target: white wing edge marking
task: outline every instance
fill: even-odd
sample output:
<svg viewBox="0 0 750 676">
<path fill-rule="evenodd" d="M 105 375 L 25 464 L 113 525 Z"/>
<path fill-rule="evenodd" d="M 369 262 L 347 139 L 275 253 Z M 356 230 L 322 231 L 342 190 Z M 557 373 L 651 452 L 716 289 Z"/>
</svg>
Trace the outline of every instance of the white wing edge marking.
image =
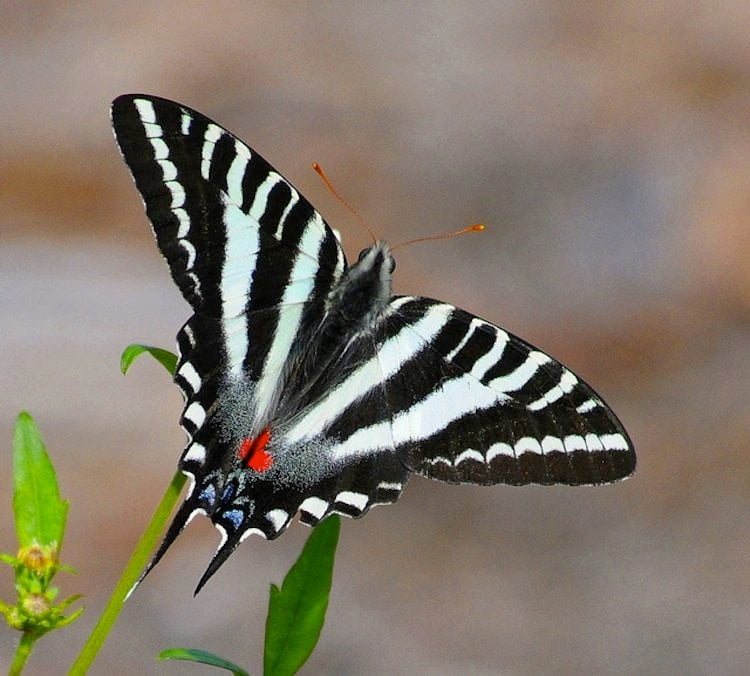
<svg viewBox="0 0 750 676">
<path fill-rule="evenodd" d="M 338 502 L 353 507 L 361 512 L 366 507 L 368 500 L 368 495 L 356 492 L 348 491 L 343 491 L 338 493 L 334 500 L 334 503 Z"/>
<path fill-rule="evenodd" d="M 288 513 L 282 509 L 275 509 L 268 512 L 265 516 L 274 529 L 275 532 L 279 532 L 287 522 L 289 517 Z"/>
<path fill-rule="evenodd" d="M 201 444 L 196 443 L 192 443 L 187 451 L 183 457 L 183 460 L 192 461 L 202 464 L 205 462 L 206 454 L 206 448 Z"/>
<path fill-rule="evenodd" d="M 220 540 L 215 552 L 219 552 L 226 542 L 228 538 L 228 534 L 226 530 L 222 525 L 218 523 L 214 523 L 214 526 L 220 534 Z"/>
<path fill-rule="evenodd" d="M 470 460 L 479 461 L 477 462 L 485 463 L 485 456 L 480 452 L 476 450 L 472 449 L 468 449 L 458 455 L 455 459 L 453 464 L 456 466 L 465 461 Z"/>
<path fill-rule="evenodd" d="M 267 536 L 261 529 L 253 527 L 248 529 L 243 532 L 239 539 L 239 543 L 243 542 L 249 537 L 254 534 L 258 535 L 264 539 L 267 539 Z"/>
<path fill-rule="evenodd" d="M 188 256 L 188 259 L 185 265 L 185 270 L 190 270 L 194 267 L 196 256 L 196 248 L 192 243 L 184 239 L 180 239 L 182 240 L 178 240 L 179 243 L 186 252 Z"/>
<path fill-rule="evenodd" d="M 200 390 L 202 383 L 202 381 L 198 373 L 190 362 L 185 362 L 176 373 L 185 380 L 191 388 L 194 394 Z"/>
<path fill-rule="evenodd" d="M 328 509 L 329 503 L 317 497 L 309 497 L 302 502 L 299 509 L 307 512 L 316 518 L 319 519 L 323 517 Z"/>
<path fill-rule="evenodd" d="M 199 402 L 193 402 L 188 407 L 183 414 L 183 417 L 194 423 L 196 427 L 200 428 L 205 420 L 206 412 Z"/>
<path fill-rule="evenodd" d="M 189 134 L 190 126 L 192 122 L 192 117 L 188 113 L 183 111 L 181 118 L 181 133 L 186 136 Z"/>
<path fill-rule="evenodd" d="M 502 442 L 497 442 L 489 448 L 486 454 L 486 462 L 489 463 L 497 456 L 502 456 L 515 457 L 515 455 L 513 447 L 506 443 Z"/>
<path fill-rule="evenodd" d="M 402 483 L 394 482 L 380 482 L 377 487 L 378 489 L 394 491 L 401 491 L 402 487 Z"/>
</svg>

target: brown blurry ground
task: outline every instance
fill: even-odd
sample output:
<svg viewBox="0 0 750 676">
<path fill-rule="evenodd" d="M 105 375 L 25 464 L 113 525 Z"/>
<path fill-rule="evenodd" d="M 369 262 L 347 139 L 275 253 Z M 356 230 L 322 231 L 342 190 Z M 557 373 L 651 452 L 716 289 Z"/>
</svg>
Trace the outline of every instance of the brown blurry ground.
<svg viewBox="0 0 750 676">
<path fill-rule="evenodd" d="M 9 487 L 11 422 L 21 408 L 33 413 L 44 432 L 71 507 L 64 557 L 80 574 L 59 578 L 64 593 L 82 592 L 88 609 L 82 621 L 41 641 L 27 673 L 63 673 L 84 640 L 155 503 L 170 479 L 184 440 L 177 424 L 181 398 L 159 367 L 144 360 L 123 380 L 117 369 L 121 347 L 137 340 L 169 346 L 188 312 L 157 253 L 138 197 L 111 140 L 107 105 L 120 92 L 145 91 L 188 103 L 231 128 L 278 167 L 342 230 L 350 256 L 369 240 L 308 168 L 317 159 L 382 238 L 399 241 L 483 221 L 491 227 L 483 234 L 399 251 L 396 289 L 446 299 L 501 324 L 556 355 L 593 383 L 622 417 L 640 453 L 638 473 L 626 483 L 593 489 L 452 487 L 415 479 L 400 503 L 344 525 L 327 627 L 305 674 L 625 674 L 746 673 L 750 656 L 750 354 L 750 11 L 745 1 L 662 2 L 216 3 L 1 3 L 0 8 L 0 426 L 0 551 L 13 551 Z M 126 608 L 93 673 L 203 673 L 195 667 L 156 664 L 158 650 L 184 644 L 214 651 L 259 672 L 268 583 L 279 580 L 309 532 L 297 525 L 273 544 L 254 538 L 242 546 L 199 597 L 191 593 L 218 540 L 215 531 L 201 518 L 193 523 Z M 15 635 L 0 627 L 0 670 L 8 667 Z M 11 596 L 12 576 L 0 572 L 0 597 Z"/>
</svg>

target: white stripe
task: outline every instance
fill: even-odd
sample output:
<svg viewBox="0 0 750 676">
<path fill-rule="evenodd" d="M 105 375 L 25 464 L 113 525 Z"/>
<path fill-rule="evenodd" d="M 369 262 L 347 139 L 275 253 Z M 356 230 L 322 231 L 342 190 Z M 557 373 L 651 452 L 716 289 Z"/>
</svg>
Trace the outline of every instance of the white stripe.
<svg viewBox="0 0 750 676">
<path fill-rule="evenodd" d="M 152 102 L 144 99 L 135 99 L 134 102 L 139 115 L 143 123 L 156 124 L 156 118 L 154 108 Z"/>
<path fill-rule="evenodd" d="M 590 411 L 599 406 L 599 402 L 591 397 L 578 406 L 575 410 L 580 414 L 584 414 Z"/>
<path fill-rule="evenodd" d="M 185 362 L 180 368 L 177 373 L 189 384 L 194 394 L 199 391 L 202 383 L 200 376 L 190 362 Z"/>
<path fill-rule="evenodd" d="M 565 448 L 563 442 L 560 438 L 548 435 L 542 440 L 541 445 L 542 451 L 545 455 L 553 452 L 565 453 Z"/>
<path fill-rule="evenodd" d="M 542 409 L 569 393 L 574 388 L 578 381 L 574 374 L 565 368 L 561 375 L 559 383 L 548 391 L 541 397 L 527 406 L 527 410 L 536 411 Z"/>
<path fill-rule="evenodd" d="M 206 417 L 206 412 L 199 402 L 192 402 L 183 414 L 183 417 L 194 423 L 196 427 L 200 428 Z"/>
<path fill-rule="evenodd" d="M 480 384 L 473 376 L 466 374 L 445 382 L 440 387 L 408 409 L 396 415 L 392 420 L 392 425 L 386 421 L 357 430 L 349 438 L 331 448 L 331 454 L 334 460 L 338 460 L 370 454 L 375 451 L 390 449 L 390 432 L 395 446 L 428 438 L 445 428 L 454 420 L 468 413 L 489 408 L 508 399 L 504 396 Z"/>
<path fill-rule="evenodd" d="M 377 355 L 358 368 L 339 385 L 331 391 L 304 416 L 295 425 L 288 433 L 287 439 L 291 444 L 305 438 L 313 438 L 320 435 L 344 410 L 375 387 L 379 387 L 383 381 L 398 371 L 404 363 L 421 349 L 425 341 L 431 340 L 447 323 L 451 307 L 447 305 L 433 305 L 416 324 L 403 326 L 398 333 L 384 341 Z M 385 431 L 389 428 L 377 426 L 381 436 L 374 448 L 384 447 L 380 441 L 386 444 L 390 434 Z M 368 433 L 366 428 L 354 434 L 350 439 L 362 432 Z M 371 440 L 367 448 L 373 448 Z"/>
<path fill-rule="evenodd" d="M 522 437 L 516 441 L 514 448 L 517 456 L 521 455 L 528 452 L 541 455 L 542 453 L 542 448 L 538 440 L 532 437 Z"/>
<path fill-rule="evenodd" d="M 169 149 L 166 143 L 160 138 L 151 138 L 150 143 L 154 151 L 154 160 L 163 160 L 169 158 Z"/>
<path fill-rule="evenodd" d="M 368 500 L 368 496 L 365 494 L 348 491 L 341 491 L 336 497 L 334 501 L 348 505 L 360 511 L 363 511 L 367 504 Z"/>
<path fill-rule="evenodd" d="M 290 198 L 279 220 L 275 235 L 277 239 L 281 240 L 286 219 L 290 211 L 299 201 L 299 195 L 290 185 Z M 300 242 L 299 248 L 307 253 L 315 253 L 311 251 L 307 252 L 303 247 L 305 242 Z M 309 221 L 306 227 L 310 227 L 310 223 Z"/>
<path fill-rule="evenodd" d="M 163 130 L 161 126 L 157 124 L 151 122 L 147 122 L 142 119 L 146 137 L 150 139 L 159 138 L 163 137 Z"/>
<path fill-rule="evenodd" d="M 575 451 L 588 451 L 586 443 L 583 437 L 578 435 L 569 435 L 564 438 L 563 441 L 566 452 L 571 453 Z"/>
<path fill-rule="evenodd" d="M 225 349 L 227 354 L 227 361 L 232 375 L 236 377 L 241 375 L 243 371 L 243 364 L 248 348 L 248 340 L 246 320 L 244 314 L 236 317 L 225 318 L 222 323 Z"/>
<path fill-rule="evenodd" d="M 520 390 L 535 374 L 541 365 L 552 360 L 548 355 L 538 351 L 531 351 L 525 362 L 508 375 L 502 376 L 490 381 L 489 386 L 503 393 L 514 392 Z"/>
<path fill-rule="evenodd" d="M 187 112 L 183 112 L 181 119 L 181 132 L 184 136 L 189 134 L 190 126 L 192 122 L 192 118 Z"/>
<path fill-rule="evenodd" d="M 629 446 L 626 440 L 622 434 L 616 433 L 612 434 L 602 435 L 599 437 L 603 445 L 606 450 L 628 450 Z"/>
<path fill-rule="evenodd" d="M 187 253 L 188 257 L 185 266 L 185 270 L 191 270 L 194 266 L 196 258 L 196 250 L 193 244 L 186 239 L 178 240 L 178 242 Z"/>
<path fill-rule="evenodd" d="M 206 129 L 204 136 L 204 141 L 201 153 L 202 158 L 201 167 L 201 174 L 204 179 L 208 179 L 210 171 L 211 162 L 216 143 L 222 136 L 223 132 L 221 128 L 214 124 L 209 124 Z"/>
<path fill-rule="evenodd" d="M 177 216 L 179 223 L 177 235 L 178 240 L 184 239 L 189 233 L 191 223 L 190 218 L 184 208 L 174 208 L 173 213 Z"/>
<path fill-rule="evenodd" d="M 311 514 L 314 518 L 321 519 L 328 509 L 328 503 L 325 501 L 317 497 L 310 497 L 302 502 L 299 509 Z"/>
<path fill-rule="evenodd" d="M 276 533 L 284 526 L 287 521 L 289 516 L 287 512 L 281 509 L 276 509 L 269 512 L 265 515 L 267 520 L 270 522 Z"/>
<path fill-rule="evenodd" d="M 257 401 L 256 420 L 264 423 L 270 407 L 276 398 L 275 391 L 278 386 L 278 379 L 298 333 L 304 307 L 299 301 L 309 299 L 314 287 L 315 279 L 314 273 L 317 268 L 317 254 L 314 260 L 299 251 L 289 277 L 295 282 L 287 284 L 280 302 L 280 309 L 276 328 L 271 345 L 268 351 L 261 376 L 257 384 Z M 323 241 L 319 234 L 307 225 L 304 230 L 299 248 L 318 251 Z M 311 265 L 313 270 L 308 272 Z"/>
<path fill-rule="evenodd" d="M 264 539 L 267 539 L 265 532 L 258 528 L 253 527 L 248 529 L 244 531 L 240 537 L 239 542 L 240 543 L 244 542 L 246 539 L 252 535 L 258 535 Z"/>
<path fill-rule="evenodd" d="M 451 362 L 466 344 L 473 335 L 478 326 L 480 326 L 483 322 L 477 318 L 471 320 L 468 329 L 461 340 L 456 347 L 447 354 L 446 359 Z"/>
<path fill-rule="evenodd" d="M 508 333 L 499 329 L 496 334 L 495 341 L 491 349 L 484 355 L 475 362 L 471 369 L 472 375 L 481 380 L 490 368 L 499 362 L 509 339 Z"/>
<path fill-rule="evenodd" d="M 506 443 L 502 442 L 499 442 L 492 445 L 488 450 L 486 454 L 486 462 L 489 463 L 495 457 L 501 455 L 511 457 L 515 457 L 515 453 L 513 447 Z"/>
<path fill-rule="evenodd" d="M 227 185 L 227 192 L 229 197 L 237 206 L 241 206 L 243 202 L 243 192 L 242 185 L 249 159 L 246 155 L 246 153 L 240 154 L 240 150 L 246 147 L 235 140 L 235 147 L 236 155 L 230 167 L 226 177 Z"/>
<path fill-rule="evenodd" d="M 458 455 L 455 459 L 453 464 L 457 466 L 461 463 L 467 460 L 474 460 L 485 464 L 485 457 L 479 451 L 472 449 L 468 449 Z"/>
<path fill-rule="evenodd" d="M 206 456 L 206 450 L 204 446 L 197 443 L 192 443 L 188 449 L 183 458 L 183 460 L 194 461 L 202 464 L 205 460 Z"/>
<path fill-rule="evenodd" d="M 177 170 L 175 164 L 168 160 L 157 160 L 157 164 L 159 165 L 162 170 L 163 176 L 163 181 L 166 182 L 175 180 L 177 176 Z"/>
<path fill-rule="evenodd" d="M 279 182 L 283 182 L 283 178 L 276 173 L 272 171 L 268 175 L 257 189 L 248 214 L 257 224 L 265 212 L 270 192 Z"/>
<path fill-rule="evenodd" d="M 239 208 L 225 199 L 224 204 L 225 248 L 225 258 L 221 273 L 221 283 L 222 309 L 225 344 L 231 369 L 238 375 L 248 349 L 248 339 L 245 325 L 244 312 L 250 285 L 255 269 L 259 244 L 259 228 Z M 239 278 L 244 279 L 244 285 L 238 289 L 236 282 Z M 236 319 L 240 319 L 241 327 L 236 327 Z"/>
<path fill-rule="evenodd" d="M 402 488 L 402 484 L 394 482 L 380 482 L 377 487 L 378 489 L 394 491 L 400 491 Z"/>
<path fill-rule="evenodd" d="M 593 434 L 588 434 L 585 436 L 585 440 L 588 450 L 594 452 L 605 450 L 603 444 L 601 440 L 597 435 Z"/>
</svg>

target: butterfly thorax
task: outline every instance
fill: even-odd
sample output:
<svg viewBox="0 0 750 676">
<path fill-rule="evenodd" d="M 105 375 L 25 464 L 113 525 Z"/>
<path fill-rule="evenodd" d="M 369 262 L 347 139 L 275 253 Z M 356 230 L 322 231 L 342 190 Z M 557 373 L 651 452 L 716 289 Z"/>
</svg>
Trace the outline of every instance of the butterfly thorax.
<svg viewBox="0 0 750 676">
<path fill-rule="evenodd" d="M 383 313 L 391 297 L 391 278 L 395 263 L 387 243 L 380 241 L 360 253 L 359 260 L 346 271 L 338 284 L 330 293 L 327 303 L 328 314 L 333 322 L 342 324 L 348 330 L 366 329 Z"/>
<path fill-rule="evenodd" d="M 337 379 L 345 378 L 351 367 L 356 366 L 358 354 L 351 347 L 363 333 L 370 333 L 386 313 L 391 295 L 391 276 L 396 264 L 385 242 L 378 242 L 361 252 L 358 262 L 348 268 L 337 285 L 332 290 L 326 302 L 326 311 L 319 324 L 314 327 L 308 336 L 297 345 L 298 351 L 295 358 L 291 359 L 285 387 L 275 412 L 285 418 L 290 418 L 310 405 L 334 386 Z"/>
</svg>

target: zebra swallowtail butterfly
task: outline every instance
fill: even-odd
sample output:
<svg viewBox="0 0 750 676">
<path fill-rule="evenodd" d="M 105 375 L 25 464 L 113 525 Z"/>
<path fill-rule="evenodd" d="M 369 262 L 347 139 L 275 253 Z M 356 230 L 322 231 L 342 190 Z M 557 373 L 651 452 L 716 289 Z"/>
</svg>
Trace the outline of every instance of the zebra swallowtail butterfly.
<svg viewBox="0 0 750 676">
<path fill-rule="evenodd" d="M 359 518 L 375 505 L 396 502 L 412 473 L 451 483 L 500 484 L 601 484 L 624 478 L 634 471 L 635 453 L 624 428 L 600 397 L 573 373 L 545 353 L 500 328 L 447 303 L 421 297 L 391 295 L 391 279 L 395 264 L 387 243 L 381 241 L 362 251 L 356 264 L 348 265 L 337 234 L 294 187 L 238 138 L 203 115 L 181 104 L 148 95 L 124 95 L 113 101 L 112 118 L 118 144 L 145 203 L 159 247 L 178 286 L 194 313 L 178 333 L 179 360 L 175 380 L 186 399 L 181 421 L 189 439 L 178 466 L 193 482 L 148 570 L 152 568 L 194 515 L 207 514 L 221 534 L 220 544 L 196 592 L 248 535 L 255 533 L 271 540 L 282 534 L 297 513 L 301 522 L 311 526 L 333 513 Z"/>
</svg>

